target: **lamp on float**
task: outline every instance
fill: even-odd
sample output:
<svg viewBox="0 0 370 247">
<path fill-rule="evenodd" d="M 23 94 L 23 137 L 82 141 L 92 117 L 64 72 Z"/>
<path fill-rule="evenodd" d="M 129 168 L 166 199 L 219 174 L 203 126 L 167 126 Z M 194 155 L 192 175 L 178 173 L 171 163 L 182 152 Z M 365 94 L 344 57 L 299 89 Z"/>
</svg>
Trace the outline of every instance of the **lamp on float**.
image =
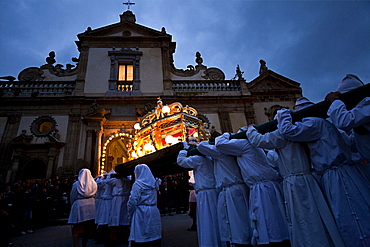
<svg viewBox="0 0 370 247">
<path fill-rule="evenodd" d="M 168 115 L 170 112 L 170 107 L 166 105 L 162 107 L 162 112 L 166 115 Z"/>
<path fill-rule="evenodd" d="M 179 140 L 171 135 L 169 135 L 165 137 L 165 142 L 169 144 L 175 144 L 179 142 Z"/>
<path fill-rule="evenodd" d="M 135 123 L 134 126 L 135 131 L 136 130 L 140 130 L 141 128 L 140 123 Z"/>
<path fill-rule="evenodd" d="M 153 152 L 155 151 L 155 150 L 154 146 L 152 144 L 148 143 L 147 142 L 144 146 L 144 150 L 150 152 L 148 151 Z"/>
</svg>

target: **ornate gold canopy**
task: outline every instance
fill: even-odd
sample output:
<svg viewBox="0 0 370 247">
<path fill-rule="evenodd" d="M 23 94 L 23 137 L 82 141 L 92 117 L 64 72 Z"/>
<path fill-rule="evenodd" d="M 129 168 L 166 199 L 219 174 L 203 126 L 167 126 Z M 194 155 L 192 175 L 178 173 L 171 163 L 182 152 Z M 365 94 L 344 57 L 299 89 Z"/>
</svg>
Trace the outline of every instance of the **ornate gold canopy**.
<svg viewBox="0 0 370 247">
<path fill-rule="evenodd" d="M 207 127 L 207 123 L 206 123 L 198 117 L 198 113 L 194 108 L 187 106 L 183 107 L 181 103 L 177 102 L 167 105 L 163 105 L 161 98 L 158 98 L 157 105 L 154 110 L 151 111 L 144 116 L 139 123 L 135 124 L 134 129 L 135 127 L 136 132 L 133 139 L 133 143 L 129 154 L 130 160 L 137 158 L 186 140 L 186 137 L 193 136 L 201 140 L 208 140 L 210 136 Z"/>
</svg>

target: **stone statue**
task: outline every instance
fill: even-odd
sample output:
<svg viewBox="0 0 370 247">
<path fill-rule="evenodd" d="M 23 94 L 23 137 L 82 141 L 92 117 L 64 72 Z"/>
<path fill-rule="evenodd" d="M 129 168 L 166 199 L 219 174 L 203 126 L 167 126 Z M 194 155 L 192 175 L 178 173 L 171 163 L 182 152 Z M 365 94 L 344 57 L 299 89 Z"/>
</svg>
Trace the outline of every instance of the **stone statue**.
<svg viewBox="0 0 370 247">
<path fill-rule="evenodd" d="M 52 51 L 49 53 L 49 57 L 46 58 L 46 60 L 47 64 L 52 65 L 56 62 L 55 57 L 55 53 L 56 52 Z"/>
<path fill-rule="evenodd" d="M 244 72 L 240 70 L 239 64 L 237 64 L 236 70 L 236 74 L 234 78 L 232 79 L 236 79 L 237 78 L 239 80 L 243 78 L 242 76 Z"/>
<path fill-rule="evenodd" d="M 196 60 L 195 60 L 198 65 L 202 65 L 203 61 L 202 57 L 201 56 L 200 52 L 196 52 Z"/>
<path fill-rule="evenodd" d="M 259 62 L 260 62 L 260 66 L 259 75 L 261 75 L 268 71 L 268 66 L 267 68 L 266 63 L 265 61 L 261 59 Z"/>
</svg>

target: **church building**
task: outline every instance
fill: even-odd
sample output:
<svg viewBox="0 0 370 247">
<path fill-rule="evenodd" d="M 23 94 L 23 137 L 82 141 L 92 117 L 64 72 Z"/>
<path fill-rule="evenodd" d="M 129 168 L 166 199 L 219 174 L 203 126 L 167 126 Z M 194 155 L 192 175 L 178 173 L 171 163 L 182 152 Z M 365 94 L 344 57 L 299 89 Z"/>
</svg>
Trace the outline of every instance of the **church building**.
<svg viewBox="0 0 370 247">
<path fill-rule="evenodd" d="M 272 120 L 277 110 L 284 107 L 292 109 L 296 99 L 302 95 L 300 84 L 267 68 L 264 61 L 260 60 L 260 71 L 256 71 L 256 78 L 251 81 L 246 81 L 240 68 L 236 66 L 235 78 L 227 79 L 221 68 L 207 66 L 200 52 L 194 53 L 194 62 L 185 69 L 175 68 L 173 55 L 176 51 L 176 44 L 164 28 L 157 30 L 138 24 L 134 15 L 129 9 L 119 16 L 117 23 L 95 29 L 88 28 L 77 36 L 78 58 L 72 58 L 73 64 L 62 65 L 57 63 L 55 51 L 51 51 L 46 58 L 46 64 L 36 67 L 28 67 L 20 72 L 17 79 L 5 76 L 0 81 L 0 179 L 7 182 L 21 180 L 27 180 L 74 176 L 81 168 L 88 167 L 94 176 L 147 153 L 140 149 L 137 135 L 143 127 L 152 126 L 145 142 L 157 142 L 151 152 L 174 142 L 185 141 L 186 135 L 196 134 L 201 139 L 211 139 L 224 132 L 236 132 L 240 127 L 252 124 L 261 124 Z M 171 138 L 164 140 L 166 136 L 154 128 L 164 128 L 168 131 L 172 120 L 167 121 L 168 126 L 153 125 L 157 118 L 171 117 L 163 109 L 167 105 L 174 116 L 181 116 L 185 130 L 180 133 L 177 127 L 171 129 Z M 222 61 L 215 66 L 222 67 Z"/>
</svg>

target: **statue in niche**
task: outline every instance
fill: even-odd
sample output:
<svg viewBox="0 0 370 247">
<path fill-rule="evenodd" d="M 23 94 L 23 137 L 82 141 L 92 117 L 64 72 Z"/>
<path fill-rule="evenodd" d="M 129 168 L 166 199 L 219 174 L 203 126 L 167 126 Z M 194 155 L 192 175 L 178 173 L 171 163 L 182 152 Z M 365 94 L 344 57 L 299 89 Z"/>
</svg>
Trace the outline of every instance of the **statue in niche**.
<svg viewBox="0 0 370 247">
<path fill-rule="evenodd" d="M 266 63 L 265 61 L 261 59 L 259 62 L 260 62 L 260 66 L 259 75 L 261 75 L 268 71 L 268 66 L 267 68 Z"/>
</svg>

